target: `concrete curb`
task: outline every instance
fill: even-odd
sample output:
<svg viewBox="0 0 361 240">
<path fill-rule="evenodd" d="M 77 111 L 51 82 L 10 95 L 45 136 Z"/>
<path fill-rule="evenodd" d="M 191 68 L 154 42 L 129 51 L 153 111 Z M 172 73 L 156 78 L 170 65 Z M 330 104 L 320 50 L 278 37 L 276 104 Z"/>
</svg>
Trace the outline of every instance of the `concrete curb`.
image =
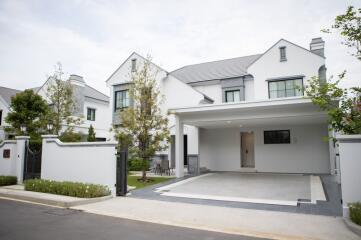
<svg viewBox="0 0 361 240">
<path fill-rule="evenodd" d="M 343 220 L 347 228 L 356 234 L 360 237 L 361 237 L 361 226 L 358 225 L 349 220 L 350 219 L 343 218 Z"/>
<path fill-rule="evenodd" d="M 63 201 L 59 200 L 47 199 L 29 196 L 19 195 L 21 194 L 7 193 L 1 193 L 0 191 L 0 197 L 1 197 L 18 200 L 27 201 L 42 204 L 54 206 L 67 208 L 82 205 L 99 202 L 107 200 L 112 198 L 112 196 L 107 196 L 96 198 L 86 198 L 84 199 L 80 198 L 74 201 Z M 50 194 L 48 195 L 52 195 L 54 194 Z"/>
</svg>

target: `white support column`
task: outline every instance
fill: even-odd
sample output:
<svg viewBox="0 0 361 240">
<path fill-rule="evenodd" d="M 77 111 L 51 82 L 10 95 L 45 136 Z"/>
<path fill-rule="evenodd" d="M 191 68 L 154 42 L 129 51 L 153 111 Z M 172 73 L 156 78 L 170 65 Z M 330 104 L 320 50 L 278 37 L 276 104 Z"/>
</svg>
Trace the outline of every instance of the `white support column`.
<svg viewBox="0 0 361 240">
<path fill-rule="evenodd" d="M 184 176 L 184 138 L 183 127 L 183 123 L 180 117 L 181 116 L 175 115 L 175 163 L 176 173 L 176 177 L 179 178 Z"/>
<path fill-rule="evenodd" d="M 17 142 L 17 151 L 16 170 L 16 175 L 18 182 L 18 184 L 22 184 L 23 183 L 24 165 L 25 150 L 25 146 L 26 142 L 31 138 L 28 136 L 16 136 L 15 138 Z"/>
</svg>

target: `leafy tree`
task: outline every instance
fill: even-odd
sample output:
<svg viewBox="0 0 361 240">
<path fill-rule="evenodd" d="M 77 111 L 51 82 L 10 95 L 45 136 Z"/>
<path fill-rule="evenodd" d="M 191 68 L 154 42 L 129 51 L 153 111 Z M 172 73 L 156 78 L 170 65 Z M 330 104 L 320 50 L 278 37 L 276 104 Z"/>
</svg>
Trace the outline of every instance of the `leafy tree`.
<svg viewBox="0 0 361 240">
<path fill-rule="evenodd" d="M 90 142 L 95 142 L 96 140 L 96 134 L 92 125 L 91 124 L 88 130 L 88 132 L 87 141 Z"/>
<path fill-rule="evenodd" d="M 119 140 L 124 141 L 123 146 L 126 145 L 130 146 L 130 152 L 142 160 L 142 176 L 141 181 L 147 181 L 146 172 L 148 170 L 149 160 L 154 156 L 157 151 L 162 151 L 168 148 L 168 144 L 170 140 L 167 117 L 162 114 L 160 107 L 160 105 L 163 101 L 163 96 L 161 95 L 156 82 L 157 73 L 151 69 L 151 64 L 149 56 L 140 70 L 137 69 L 132 75 L 132 84 L 129 91 L 129 94 L 133 102 L 133 106 L 126 109 L 120 115 L 122 128 L 118 129 L 117 137 Z"/>
<path fill-rule="evenodd" d="M 72 115 L 76 108 L 76 104 L 74 100 L 73 93 L 73 87 L 69 81 L 62 80 L 63 73 L 62 68 L 60 63 L 58 63 L 55 71 L 51 77 L 48 86 L 46 90 L 46 96 L 48 100 L 51 107 L 51 118 L 53 121 L 55 134 L 59 134 L 61 130 L 64 123 L 66 123 L 68 127 L 71 125 L 78 125 L 81 123 L 81 119 Z"/>
<path fill-rule="evenodd" d="M 5 120 L 7 123 L 11 125 L 11 130 L 15 131 L 17 135 L 23 134 L 20 129 L 21 125 L 25 125 L 27 129 L 27 132 L 31 138 L 39 138 L 41 133 L 46 129 L 47 117 L 48 112 L 49 114 L 49 109 L 48 105 L 44 99 L 39 95 L 34 93 L 33 90 L 28 89 L 24 91 L 17 94 L 11 98 L 11 105 L 10 103 L 11 112 L 7 116 Z"/>
<path fill-rule="evenodd" d="M 331 28 L 339 31 L 344 40 L 343 44 L 353 49 L 354 47 L 355 53 L 351 54 L 361 60 L 361 8 L 357 9 L 350 5 L 345 12 L 347 13 L 336 16 L 335 21 Z M 332 32 L 328 29 L 327 29 L 321 31 L 328 33 Z"/>
</svg>

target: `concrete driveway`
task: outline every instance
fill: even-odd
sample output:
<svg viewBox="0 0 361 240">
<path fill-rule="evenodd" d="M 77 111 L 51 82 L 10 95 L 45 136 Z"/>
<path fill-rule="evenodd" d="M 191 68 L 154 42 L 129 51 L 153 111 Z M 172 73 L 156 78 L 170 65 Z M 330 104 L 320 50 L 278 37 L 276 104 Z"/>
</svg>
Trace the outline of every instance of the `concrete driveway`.
<svg viewBox="0 0 361 240">
<path fill-rule="evenodd" d="M 295 206 L 300 202 L 304 202 L 315 203 L 320 200 L 326 200 L 320 177 L 316 176 L 299 174 L 283 174 L 261 173 L 218 172 L 215 172 L 191 178 L 165 186 L 158 188 L 156 191 L 166 196 L 206 199 L 228 201 L 286 205 Z"/>
</svg>

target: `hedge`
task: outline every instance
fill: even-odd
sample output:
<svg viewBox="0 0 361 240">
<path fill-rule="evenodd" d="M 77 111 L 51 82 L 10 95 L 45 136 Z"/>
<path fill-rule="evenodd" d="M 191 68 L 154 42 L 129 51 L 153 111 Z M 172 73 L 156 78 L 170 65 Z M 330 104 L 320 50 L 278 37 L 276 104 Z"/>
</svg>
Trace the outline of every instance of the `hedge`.
<svg viewBox="0 0 361 240">
<path fill-rule="evenodd" d="M 26 192 L 27 191 L 31 191 L 47 193 L 62 195 L 83 198 L 92 198 L 105 196 L 110 195 L 110 190 L 106 186 L 94 184 L 90 184 L 75 182 L 70 182 L 66 181 L 62 182 L 49 180 L 39 179 L 31 179 L 24 182 Z"/>
<path fill-rule="evenodd" d="M 355 223 L 361 226 L 361 202 L 357 202 L 355 203 L 351 203 L 347 206 L 349 206 L 349 211 L 350 219 Z"/>
<path fill-rule="evenodd" d="M 17 177 L 15 176 L 0 176 L 0 186 L 14 185 L 17 184 Z"/>
</svg>

